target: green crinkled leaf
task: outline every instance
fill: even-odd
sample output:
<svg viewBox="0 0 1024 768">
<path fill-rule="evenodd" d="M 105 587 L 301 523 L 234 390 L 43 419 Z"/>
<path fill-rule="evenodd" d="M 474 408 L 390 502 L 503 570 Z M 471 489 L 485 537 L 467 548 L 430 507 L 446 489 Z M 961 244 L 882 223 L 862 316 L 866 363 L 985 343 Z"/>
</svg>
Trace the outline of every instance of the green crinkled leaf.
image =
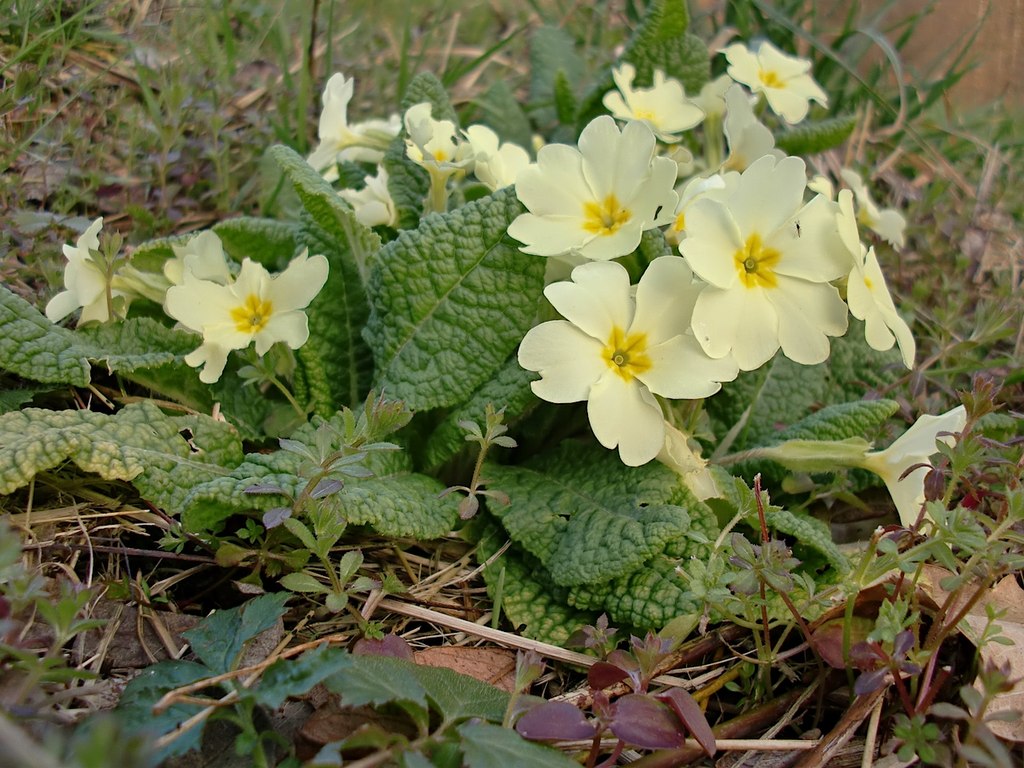
<svg viewBox="0 0 1024 768">
<path fill-rule="evenodd" d="M 579 763 L 553 748 L 528 741 L 517 734 L 514 730 L 487 723 L 468 723 L 458 729 L 461 739 L 461 744 L 465 768 L 506 768 L 517 765 L 538 768 L 578 768 Z"/>
<path fill-rule="evenodd" d="M 296 152 L 282 145 L 270 148 L 271 154 L 291 182 L 304 208 L 297 236 L 298 244 L 309 249 L 310 254 L 323 254 L 329 261 L 330 269 L 327 283 L 307 309 L 310 333 L 308 341 L 299 350 L 298 357 L 302 364 L 306 388 L 313 399 L 316 412 L 326 417 L 342 405 L 351 405 L 361 401 L 368 389 L 372 374 L 371 356 L 361 335 L 369 310 L 363 284 L 373 259 L 380 247 L 380 237 L 357 221 L 351 208 Z"/>
<path fill-rule="evenodd" d="M 523 634 L 532 638 L 558 645 L 563 644 L 575 629 L 595 622 L 598 611 L 585 611 L 568 606 L 569 589 L 554 584 L 536 558 L 514 546 L 489 565 L 483 573 L 490 598 L 500 605 L 502 611 L 514 627 Z M 485 562 L 497 552 L 505 538 L 505 533 L 495 521 L 488 520 L 478 540 L 478 561 Z"/>
<path fill-rule="evenodd" d="M 808 121 L 779 133 L 775 137 L 775 147 L 792 156 L 805 156 L 818 153 L 839 146 L 849 137 L 857 123 L 857 115 L 849 114 L 818 121 Z"/>
<path fill-rule="evenodd" d="M 181 369 L 189 368 L 181 361 L 183 357 L 202 343 L 196 334 L 171 328 L 150 318 L 128 318 L 125 322 L 87 326 L 75 332 L 76 346 L 92 361 L 107 368 L 111 372 L 130 374 L 137 370 L 178 363 Z"/>
<path fill-rule="evenodd" d="M 285 604 L 291 595 L 287 592 L 260 595 L 235 608 L 216 610 L 191 629 L 183 633 L 183 637 L 188 641 L 195 656 L 215 674 L 221 674 L 234 669 L 245 644 L 270 627 L 284 614 Z"/>
<path fill-rule="evenodd" d="M 382 535 L 395 537 L 436 538 L 449 532 L 457 519 L 457 498 L 450 495 L 439 499 L 443 485 L 433 478 L 413 472 L 410 458 L 405 452 L 377 452 L 368 455 L 364 465 L 373 475 L 367 478 L 355 478 L 339 475 L 345 487 L 319 501 L 323 506 L 352 524 L 369 526 Z M 195 485 L 187 495 L 183 524 L 190 530 L 214 529 L 232 514 L 266 510 L 291 504 L 308 482 L 310 468 L 297 453 L 283 449 L 268 453 L 251 453 L 229 473 Z M 290 439 L 308 446 L 315 446 L 315 431 L 321 420 L 316 419 L 299 429 Z M 254 485 L 277 486 L 283 493 L 246 493 Z M 343 418 L 339 413 L 327 422 L 337 428 Z"/>
<path fill-rule="evenodd" d="M 296 226 L 294 223 L 270 219 L 243 216 L 224 220 L 214 225 L 212 229 L 221 239 L 225 252 L 238 262 L 246 256 L 273 271 L 283 270 L 299 249 Z"/>
<path fill-rule="evenodd" d="M 505 80 L 495 80 L 482 95 L 475 99 L 474 104 L 483 112 L 483 122 L 495 129 L 503 139 L 528 149 L 531 145 L 532 131 L 530 123 L 517 98 Z"/>
<path fill-rule="evenodd" d="M 707 48 L 700 39 L 688 33 L 689 17 L 686 0 L 655 0 L 647 8 L 643 20 L 631 37 L 621 58 L 637 67 L 637 84 L 650 84 L 653 80 L 654 70 L 659 69 L 669 77 L 679 80 L 690 94 L 696 95 L 709 78 L 709 61 Z"/>
<path fill-rule="evenodd" d="M 467 443 L 464 430 L 459 425 L 460 421 L 471 420 L 483 426 L 486 405 L 491 404 L 496 410 L 505 408 L 505 422 L 508 423 L 525 413 L 537 401 L 530 387 L 530 382 L 538 377 L 535 373 L 524 370 L 514 358 L 510 358 L 494 376 L 486 381 L 463 403 L 453 409 L 437 427 L 428 439 L 425 454 L 425 464 L 429 467 L 438 467 L 458 453 Z"/>
<path fill-rule="evenodd" d="M 445 669 L 427 667 L 392 657 L 355 655 L 350 657 L 351 665 L 325 679 L 326 688 L 342 695 L 342 703 L 347 706 L 380 705 L 403 701 L 425 709 L 428 702 L 447 725 L 475 717 L 501 722 L 508 703 L 508 694 L 473 678 Z"/>
<path fill-rule="evenodd" d="M 622 464 L 615 453 L 590 445 L 564 444 L 523 467 L 488 465 L 485 472 L 491 487 L 507 493 L 511 501 L 507 506 L 493 505 L 493 512 L 514 541 L 539 559 L 557 585 L 599 584 L 632 572 L 672 542 L 688 534 L 691 515 L 712 515 L 705 505 L 695 499 L 676 474 L 656 462 L 635 469 Z"/>
<path fill-rule="evenodd" d="M 364 333 L 377 361 L 377 387 L 417 410 L 448 406 L 467 399 L 477 387 L 494 375 L 531 326 L 542 287 L 545 260 L 521 253 L 505 232 L 509 224 L 523 210 L 510 187 L 444 215 L 428 215 L 416 231 L 404 232 L 381 250 L 369 283 L 371 314 Z"/>
<path fill-rule="evenodd" d="M 54 383 L 86 386 L 90 380 L 90 366 L 84 355 L 77 347 L 74 334 L 65 328 L 55 325 L 31 305 L 4 286 L 0 286 L 0 367 L 21 377 L 45 383 Z"/>
<path fill-rule="evenodd" d="M 689 33 L 689 16 L 686 0 L 654 0 L 647 7 L 644 17 L 627 44 L 620 60 L 633 64 L 636 70 L 635 86 L 649 87 L 652 83 L 655 69 L 659 70 L 682 83 L 687 94 L 696 95 L 709 78 L 710 68 L 708 51 L 701 39 Z M 599 78 L 586 97 L 580 111 L 581 117 L 587 121 L 603 112 L 602 101 L 604 94 L 616 88 L 610 68 Z"/>
<path fill-rule="evenodd" d="M 180 512 L 184 497 L 194 485 L 227 473 L 225 466 L 235 466 L 241 459 L 241 447 L 237 434 L 230 426 L 201 415 L 166 416 L 152 403 L 146 401 L 129 405 L 116 414 L 110 415 L 81 410 L 54 411 L 32 408 L 0 416 L 0 494 L 6 494 L 29 482 L 36 473 L 54 468 L 69 459 L 84 471 L 96 473 L 105 479 L 131 481 L 145 498 L 172 513 Z"/>
<path fill-rule="evenodd" d="M 830 359 L 823 365 L 805 366 L 794 362 L 780 354 L 760 369 L 743 374 L 707 401 L 707 410 L 714 430 L 720 437 L 735 426 L 749 408 L 745 423 L 729 450 L 734 451 L 775 443 L 782 431 L 827 404 L 859 400 L 870 390 L 884 388 L 899 376 L 900 359 L 897 351 L 879 352 L 870 348 L 863 338 L 863 325 L 852 319 L 847 336 L 833 340 Z"/>
<path fill-rule="evenodd" d="M 577 51 L 575 41 L 562 29 L 551 26 L 543 26 L 533 31 L 530 41 L 530 75 L 529 100 L 535 121 L 543 125 L 554 122 L 557 118 L 556 105 L 556 82 L 560 75 L 567 83 L 579 83 L 584 80 L 585 66 Z"/>
<path fill-rule="evenodd" d="M 829 528 L 826 524 L 808 515 L 770 506 L 765 513 L 766 523 L 770 530 L 793 537 L 797 543 L 818 553 L 840 574 L 844 574 L 850 570 L 850 562 L 834 542 Z"/>
<path fill-rule="evenodd" d="M 686 579 L 676 569 L 686 569 L 688 559 L 677 559 L 657 556 L 637 570 L 606 584 L 592 586 L 582 585 L 572 588 L 569 599 L 571 605 L 607 612 L 612 620 L 640 630 L 657 630 L 679 616 L 699 614 L 704 608 L 702 600 L 689 589 Z M 704 554 L 705 562 L 710 555 L 709 549 Z"/>
<path fill-rule="evenodd" d="M 433 118 L 437 120 L 448 120 L 457 126 L 459 125 L 458 117 L 451 103 L 445 87 L 435 75 L 429 72 L 421 72 L 416 75 L 410 83 L 402 99 L 401 106 L 403 113 L 416 104 L 427 102 L 431 103 Z"/>
<path fill-rule="evenodd" d="M 898 410 L 898 402 L 891 400 L 864 400 L 855 402 L 830 405 L 783 430 L 776 436 L 779 442 L 790 440 L 824 440 L 841 441 L 849 438 L 862 437 L 868 440 L 880 428 L 883 423 Z"/>
</svg>

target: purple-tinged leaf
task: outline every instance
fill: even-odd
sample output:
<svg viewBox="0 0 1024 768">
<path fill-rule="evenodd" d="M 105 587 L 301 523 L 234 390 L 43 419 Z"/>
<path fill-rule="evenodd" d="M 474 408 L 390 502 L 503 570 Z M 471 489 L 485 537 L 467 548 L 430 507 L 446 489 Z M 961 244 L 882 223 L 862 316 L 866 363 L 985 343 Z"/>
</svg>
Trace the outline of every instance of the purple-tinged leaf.
<svg viewBox="0 0 1024 768">
<path fill-rule="evenodd" d="M 854 693 L 859 696 L 876 691 L 888 685 L 890 681 L 890 674 L 888 668 L 883 668 L 869 672 L 865 672 L 856 679 L 854 686 Z"/>
<path fill-rule="evenodd" d="M 629 675 L 626 671 L 615 665 L 605 662 L 597 662 L 592 665 L 588 671 L 588 683 L 592 688 L 600 690 L 614 685 L 624 680 L 628 679 Z"/>
<path fill-rule="evenodd" d="M 287 519 L 291 517 L 292 509 L 285 507 L 274 507 L 263 513 L 262 520 L 264 527 L 268 530 L 272 529 L 280 525 Z"/>
<path fill-rule="evenodd" d="M 333 478 L 325 478 L 320 480 L 310 494 L 310 499 L 320 499 L 336 493 L 342 489 L 344 485 L 341 481 Z"/>
<path fill-rule="evenodd" d="M 587 720 L 579 709 L 566 701 L 547 701 L 531 709 L 519 718 L 515 725 L 515 730 L 525 738 L 533 740 L 579 740 L 593 738 L 596 732 L 596 726 Z"/>
<path fill-rule="evenodd" d="M 411 662 L 415 661 L 413 650 L 403 638 L 397 635 L 389 634 L 380 639 L 368 638 L 361 638 L 353 645 L 352 650 L 353 655 L 384 656 L 403 659 Z"/>
<path fill-rule="evenodd" d="M 711 727 L 702 709 L 689 693 L 678 687 L 656 696 L 657 700 L 664 702 L 673 710 L 709 757 L 714 755 L 717 749 L 716 740 Z"/>
<path fill-rule="evenodd" d="M 614 735 L 628 744 L 648 749 L 671 748 L 682 746 L 685 736 L 683 724 L 671 708 L 648 696 L 641 694 L 627 694 L 615 702 L 613 717 L 609 727 Z"/>
<path fill-rule="evenodd" d="M 911 630 L 907 629 L 900 632 L 895 636 L 893 646 L 893 657 L 897 658 L 901 658 L 905 657 L 908 651 L 913 647 L 915 640 L 915 635 Z"/>
</svg>

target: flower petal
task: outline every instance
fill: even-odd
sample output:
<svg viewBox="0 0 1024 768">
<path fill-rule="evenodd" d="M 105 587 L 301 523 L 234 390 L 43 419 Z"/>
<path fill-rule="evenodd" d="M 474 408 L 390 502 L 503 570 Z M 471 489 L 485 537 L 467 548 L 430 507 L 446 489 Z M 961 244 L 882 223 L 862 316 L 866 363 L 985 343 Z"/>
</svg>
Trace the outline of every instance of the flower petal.
<svg viewBox="0 0 1024 768">
<path fill-rule="evenodd" d="M 592 385 L 608 370 L 608 366 L 601 356 L 603 345 L 568 322 L 558 320 L 543 323 L 531 329 L 521 342 L 518 354 L 518 362 L 524 369 L 541 373 L 541 380 L 532 382 L 531 386 L 537 396 L 549 402 L 561 403 L 576 402 L 587 399 Z"/>
<path fill-rule="evenodd" d="M 613 329 L 618 328 L 624 331 L 630 327 L 633 317 L 633 301 L 630 295 L 629 275 L 625 268 L 614 262 L 588 262 L 575 268 L 572 273 L 572 280 L 551 284 L 545 288 L 544 294 L 560 314 L 588 335 L 604 344 L 611 336 Z"/>
<path fill-rule="evenodd" d="M 607 448 L 618 447 L 621 460 L 628 466 L 639 466 L 655 458 L 663 446 L 665 438 L 664 419 L 658 404 L 647 388 L 635 380 L 628 383 L 613 371 L 608 370 L 591 389 L 588 404 L 588 415 L 592 429 L 599 442 Z"/>
<path fill-rule="evenodd" d="M 830 348 L 828 336 L 839 336 L 846 332 L 848 321 L 848 310 L 835 287 L 826 283 L 815 283 L 789 278 L 780 277 L 776 288 L 767 295 L 778 316 L 778 338 L 784 354 L 792 360 L 806 365 L 817 364 L 828 358 Z"/>
</svg>

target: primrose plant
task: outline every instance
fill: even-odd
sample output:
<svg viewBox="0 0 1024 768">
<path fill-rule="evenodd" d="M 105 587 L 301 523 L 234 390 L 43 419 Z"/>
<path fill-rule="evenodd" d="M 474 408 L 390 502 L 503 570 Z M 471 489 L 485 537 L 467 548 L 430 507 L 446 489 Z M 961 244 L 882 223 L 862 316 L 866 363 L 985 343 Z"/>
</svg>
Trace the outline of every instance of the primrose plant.
<svg viewBox="0 0 1024 768">
<path fill-rule="evenodd" d="M 848 168 L 833 179 L 820 174 L 813 155 L 844 141 L 856 116 L 826 116 L 829 96 L 814 79 L 810 62 L 784 53 L 767 41 L 735 42 L 715 57 L 688 30 L 689 13 L 681 0 L 655 0 L 623 49 L 587 86 L 584 63 L 559 29 L 540 29 L 531 42 L 531 86 L 526 108 L 501 88 L 480 97 L 485 110 L 456 112 L 438 78 L 423 73 L 412 80 L 396 113 L 349 120 L 356 82 L 339 72 L 326 81 L 316 147 L 306 158 L 281 145 L 267 150 L 294 195 L 279 219 L 235 216 L 202 232 L 159 239 L 127 249 L 96 220 L 66 252 L 64 285 L 41 313 L 6 290 L 0 296 L 13 324 L 0 356 L 4 370 L 37 381 L 93 388 L 91 363 L 158 396 L 111 413 L 33 409 L 0 415 L 0 429 L 16 447 L 0 456 L 0 492 L 11 492 L 66 461 L 111 480 L 125 480 L 194 536 L 244 530 L 246 546 L 219 547 L 224 564 L 278 562 L 286 586 L 345 608 L 352 593 L 371 586 L 343 537 L 356 529 L 390 537 L 433 538 L 462 525 L 491 563 L 484 574 L 509 617 L 532 634 L 559 642 L 603 612 L 642 635 L 681 614 L 703 616 L 707 594 L 721 594 L 735 524 L 758 530 L 742 479 L 761 471 L 776 500 L 792 475 L 811 480 L 847 467 L 870 470 L 888 487 L 904 526 L 921 522 L 928 462 L 965 427 L 963 408 L 922 420 L 886 449 L 871 445 L 898 406 L 893 400 L 863 399 L 867 386 L 882 390 L 915 364 L 915 337 L 887 287 L 883 266 L 904 239 L 904 218 L 872 201 L 865 180 Z M 806 513 L 772 506 L 763 523 L 793 541 L 809 577 L 850 567 L 823 524 Z M 402 412 L 380 428 L 357 434 L 354 411 L 383 412 L 388 401 Z M 857 492 L 854 480 L 840 474 L 831 489 Z M 57 325 L 80 308 L 75 330 Z M 160 410 L 170 400 L 183 406 L 185 415 Z M 48 450 L 26 437 L 43 429 Z"/>
</svg>

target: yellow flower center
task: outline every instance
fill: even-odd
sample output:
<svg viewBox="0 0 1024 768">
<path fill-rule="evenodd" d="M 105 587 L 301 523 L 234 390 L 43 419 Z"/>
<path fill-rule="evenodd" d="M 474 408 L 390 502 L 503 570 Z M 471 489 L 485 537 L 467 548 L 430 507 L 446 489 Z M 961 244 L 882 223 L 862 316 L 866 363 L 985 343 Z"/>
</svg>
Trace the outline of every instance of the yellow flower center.
<svg viewBox="0 0 1024 768">
<path fill-rule="evenodd" d="M 613 235 L 620 227 L 631 219 L 631 210 L 622 207 L 617 198 L 614 194 L 609 194 L 602 203 L 594 202 L 584 203 L 584 222 L 583 226 L 586 231 L 603 236 Z"/>
<path fill-rule="evenodd" d="M 783 81 L 775 71 L 769 70 L 759 70 L 759 79 L 765 87 L 774 88 L 779 88 L 783 87 Z"/>
<path fill-rule="evenodd" d="M 434 161 L 440 163 L 446 162 L 448 159 L 448 154 L 443 150 L 439 149 L 431 153 Z"/>
<path fill-rule="evenodd" d="M 781 255 L 777 250 L 764 247 L 761 241 L 761 236 L 755 233 L 748 237 L 743 247 L 734 253 L 734 263 L 741 281 L 748 288 L 760 287 L 765 288 L 773 288 L 778 284 L 773 267 L 779 262 Z"/>
<path fill-rule="evenodd" d="M 873 283 L 869 277 L 865 276 L 864 275 L 863 280 L 865 287 L 869 289 L 869 290 L 873 288 Z"/>
<path fill-rule="evenodd" d="M 634 333 L 626 336 L 623 330 L 616 325 L 602 353 L 603 358 L 609 367 L 626 382 L 630 382 L 636 376 L 643 373 L 652 367 L 652 363 L 647 353 L 647 338 L 645 333 Z"/>
<path fill-rule="evenodd" d="M 676 217 L 674 222 L 672 226 L 673 230 L 677 232 L 683 232 L 685 229 L 685 212 L 680 212 Z"/>
<path fill-rule="evenodd" d="M 651 110 L 643 109 L 639 109 L 634 112 L 635 119 L 640 120 L 646 120 L 655 123 L 656 121 L 656 114 Z"/>
<path fill-rule="evenodd" d="M 231 317 L 234 322 L 238 331 L 242 333 L 257 333 L 265 327 L 272 313 L 272 306 L 270 302 L 263 300 L 255 294 L 250 294 L 243 304 L 231 310 Z"/>
</svg>

